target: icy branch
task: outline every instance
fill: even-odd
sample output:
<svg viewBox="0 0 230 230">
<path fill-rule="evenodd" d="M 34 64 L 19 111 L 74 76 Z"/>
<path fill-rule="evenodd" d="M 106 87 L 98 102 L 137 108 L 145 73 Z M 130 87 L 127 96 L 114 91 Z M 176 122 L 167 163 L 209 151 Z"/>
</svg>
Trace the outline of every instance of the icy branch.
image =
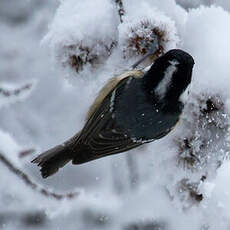
<svg viewBox="0 0 230 230">
<path fill-rule="evenodd" d="M 117 6 L 118 14 L 120 18 L 120 22 L 123 23 L 123 17 L 125 13 L 125 12 L 122 0 L 115 0 Z"/>
<path fill-rule="evenodd" d="M 21 86 L 17 86 L 6 83 L 2 83 L 1 81 L 0 88 L 0 107 L 7 105 L 14 102 L 22 100 L 28 96 L 31 92 L 33 89 L 34 84 L 35 86 L 35 82 L 28 83 Z"/>
<path fill-rule="evenodd" d="M 22 180 L 25 184 L 31 188 L 44 196 L 49 197 L 55 198 L 57 200 L 61 200 L 67 198 L 65 199 L 70 199 L 74 198 L 79 195 L 79 192 L 72 192 L 64 194 L 60 194 L 53 192 L 48 189 L 43 188 L 42 186 L 37 184 L 31 180 L 29 176 L 20 169 L 18 168 L 13 164 L 0 152 L 0 161 L 13 173 Z"/>
<path fill-rule="evenodd" d="M 30 82 L 29 84 L 27 84 L 23 86 L 16 89 L 11 90 L 5 89 L 1 87 L 0 88 L 0 94 L 1 94 L 6 97 L 8 97 L 13 96 L 11 95 L 17 96 L 24 91 L 27 90 L 31 89 L 32 85 Z"/>
</svg>

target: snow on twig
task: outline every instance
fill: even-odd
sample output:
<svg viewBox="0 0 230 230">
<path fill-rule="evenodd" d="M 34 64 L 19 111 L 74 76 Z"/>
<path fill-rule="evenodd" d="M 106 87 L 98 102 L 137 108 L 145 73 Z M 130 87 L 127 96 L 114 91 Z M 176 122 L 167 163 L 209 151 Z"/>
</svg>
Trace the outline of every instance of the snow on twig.
<svg viewBox="0 0 230 230">
<path fill-rule="evenodd" d="M 72 199 L 79 195 L 81 193 L 77 192 L 71 192 L 64 194 L 60 194 L 52 191 L 43 187 L 32 181 L 32 179 L 25 173 L 20 169 L 17 167 L 6 158 L 3 153 L 0 152 L 0 161 L 13 173 L 22 180 L 25 184 L 31 188 L 44 196 L 49 197 L 55 198 L 57 200 L 68 199 Z"/>
<path fill-rule="evenodd" d="M 123 23 L 123 17 L 125 13 L 123 2 L 122 0 L 115 0 L 117 6 L 118 14 L 120 18 L 120 22 Z"/>
<path fill-rule="evenodd" d="M 0 107 L 11 104 L 12 103 L 20 101 L 24 99 L 29 96 L 33 89 L 36 83 L 37 82 L 33 81 L 29 83 L 27 83 L 21 86 L 10 84 L 3 82 L 0 83 Z"/>
</svg>

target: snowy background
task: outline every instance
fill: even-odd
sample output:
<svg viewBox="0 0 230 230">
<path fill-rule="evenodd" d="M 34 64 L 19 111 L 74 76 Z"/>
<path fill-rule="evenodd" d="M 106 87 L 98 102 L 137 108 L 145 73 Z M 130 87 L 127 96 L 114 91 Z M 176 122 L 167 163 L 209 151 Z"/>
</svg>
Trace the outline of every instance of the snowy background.
<svg viewBox="0 0 230 230">
<path fill-rule="evenodd" d="M 91 0 L 77 1 L 73 0 L 47 1 L 43 0 L 31 1 L 0 0 L 0 169 L 0 229 L 58 229 L 161 230 L 189 229 L 196 230 L 230 229 L 230 185 L 229 181 L 230 167 L 229 157 L 230 151 L 230 40 L 230 0 L 141 0 L 125 0 L 121 1 L 105 0 Z M 84 117 L 90 104 L 99 90 L 109 78 L 126 70 L 149 49 L 158 35 L 158 50 L 145 64 L 153 62 L 156 57 L 172 48 L 180 48 L 190 53 L 195 59 L 192 83 L 188 100 L 180 123 L 172 133 L 160 140 L 123 154 L 108 157 L 78 166 L 68 165 L 57 174 L 45 180 L 40 177 L 39 168 L 29 162 L 39 153 L 64 141 L 76 133 L 84 125 Z"/>
</svg>

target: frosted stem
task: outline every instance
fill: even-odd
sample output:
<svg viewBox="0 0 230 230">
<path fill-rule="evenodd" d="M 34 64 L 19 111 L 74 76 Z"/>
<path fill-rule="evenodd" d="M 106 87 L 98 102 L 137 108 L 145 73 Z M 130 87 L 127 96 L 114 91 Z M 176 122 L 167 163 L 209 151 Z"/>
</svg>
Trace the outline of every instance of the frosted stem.
<svg viewBox="0 0 230 230">
<path fill-rule="evenodd" d="M 60 194 L 53 192 L 48 189 L 43 188 L 41 185 L 37 184 L 31 180 L 29 176 L 20 169 L 18 168 L 3 155 L 5 154 L 0 153 L 0 160 L 10 171 L 16 175 L 28 186 L 34 190 L 47 197 L 51 197 L 56 199 L 57 200 L 61 200 L 65 198 L 70 199 L 71 199 L 79 195 L 79 192 L 72 192 L 64 194 Z"/>
<path fill-rule="evenodd" d="M 12 90 L 2 89 L 4 88 L 0 87 L 0 93 L 1 94 L 6 97 L 15 96 L 16 96 L 23 92 L 23 91 L 31 89 L 32 85 L 33 84 L 27 84 L 17 89 Z"/>
<path fill-rule="evenodd" d="M 118 13 L 120 18 L 120 22 L 123 23 L 123 17 L 125 13 L 125 12 L 122 0 L 115 0 L 117 7 Z"/>
</svg>

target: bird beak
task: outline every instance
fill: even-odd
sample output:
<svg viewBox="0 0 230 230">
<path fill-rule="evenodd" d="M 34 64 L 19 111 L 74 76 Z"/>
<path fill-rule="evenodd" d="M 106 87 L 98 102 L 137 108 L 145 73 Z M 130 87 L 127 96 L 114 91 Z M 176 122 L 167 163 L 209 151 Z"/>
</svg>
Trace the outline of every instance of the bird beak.
<svg viewBox="0 0 230 230">
<path fill-rule="evenodd" d="M 131 69 L 135 69 L 138 65 L 150 56 L 154 54 L 157 50 L 159 47 L 158 43 L 158 39 L 157 36 L 156 36 L 153 43 L 151 48 L 141 59 L 134 63 L 131 67 Z"/>
</svg>

